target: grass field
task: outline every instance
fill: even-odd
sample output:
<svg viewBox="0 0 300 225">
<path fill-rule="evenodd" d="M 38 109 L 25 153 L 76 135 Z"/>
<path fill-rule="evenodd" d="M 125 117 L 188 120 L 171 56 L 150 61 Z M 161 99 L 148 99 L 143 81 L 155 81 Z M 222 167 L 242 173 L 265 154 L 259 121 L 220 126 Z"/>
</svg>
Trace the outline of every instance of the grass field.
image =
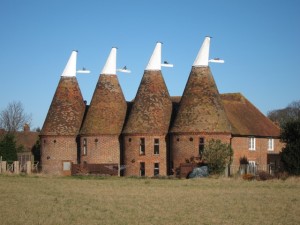
<svg viewBox="0 0 300 225">
<path fill-rule="evenodd" d="M 210 178 L 188 180 L 117 178 L 54 177 L 32 176 L 14 176 L 0 175 L 0 224 L 22 225 L 47 224 L 51 225 L 68 224 L 193 224 L 282 224 L 300 224 L 300 178 L 290 178 L 284 181 L 280 180 L 262 181 L 245 181 L 240 179 L 218 178 L 220 179 Z"/>
</svg>

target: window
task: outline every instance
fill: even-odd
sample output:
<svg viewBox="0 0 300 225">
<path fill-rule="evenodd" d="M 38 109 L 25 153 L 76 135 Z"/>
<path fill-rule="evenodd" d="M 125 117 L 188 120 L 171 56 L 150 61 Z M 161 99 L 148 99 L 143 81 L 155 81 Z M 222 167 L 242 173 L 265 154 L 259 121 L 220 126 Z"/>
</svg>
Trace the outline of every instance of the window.
<svg viewBox="0 0 300 225">
<path fill-rule="evenodd" d="M 268 141 L 268 149 L 269 151 L 273 151 L 274 149 L 274 139 L 273 138 L 269 138 Z"/>
<path fill-rule="evenodd" d="M 249 162 L 248 167 L 248 173 L 255 174 L 256 174 L 256 172 L 257 166 L 256 168 L 257 165 L 255 161 L 247 161 Z"/>
<path fill-rule="evenodd" d="M 154 139 L 154 154 L 157 155 L 159 154 L 159 139 Z"/>
<path fill-rule="evenodd" d="M 202 156 L 204 149 L 204 138 L 202 137 L 200 138 L 199 139 L 199 156 Z"/>
<path fill-rule="evenodd" d="M 140 176 L 145 176 L 145 162 L 140 162 Z"/>
<path fill-rule="evenodd" d="M 83 155 L 87 155 L 87 140 L 85 137 L 83 140 Z"/>
<path fill-rule="evenodd" d="M 249 150 L 255 150 L 255 143 L 256 141 L 254 137 L 249 137 L 248 140 Z"/>
<path fill-rule="evenodd" d="M 160 175 L 159 174 L 159 163 L 154 163 L 154 176 Z"/>
<path fill-rule="evenodd" d="M 145 155 L 145 138 L 140 138 L 140 155 Z"/>
</svg>

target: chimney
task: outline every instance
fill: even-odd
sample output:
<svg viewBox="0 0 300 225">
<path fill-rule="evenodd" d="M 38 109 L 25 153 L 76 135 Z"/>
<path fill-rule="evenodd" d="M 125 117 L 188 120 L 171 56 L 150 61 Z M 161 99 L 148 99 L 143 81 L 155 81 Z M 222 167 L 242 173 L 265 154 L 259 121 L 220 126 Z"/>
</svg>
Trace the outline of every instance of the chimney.
<svg viewBox="0 0 300 225">
<path fill-rule="evenodd" d="M 30 127 L 26 122 L 23 127 L 23 131 L 25 132 L 29 132 L 30 131 Z"/>
</svg>

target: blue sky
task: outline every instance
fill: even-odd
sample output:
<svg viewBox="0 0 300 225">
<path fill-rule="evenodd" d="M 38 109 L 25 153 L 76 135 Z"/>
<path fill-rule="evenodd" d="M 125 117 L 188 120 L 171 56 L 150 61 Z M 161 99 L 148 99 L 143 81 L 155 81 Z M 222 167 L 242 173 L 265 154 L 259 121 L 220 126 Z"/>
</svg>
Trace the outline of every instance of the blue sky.
<svg viewBox="0 0 300 225">
<path fill-rule="evenodd" d="M 0 0 L 0 63 L 1 67 L 0 110 L 4 109 L 11 101 L 21 101 L 26 112 L 33 115 L 32 127 L 42 127 L 62 72 L 73 49 L 78 50 L 77 69 L 85 66 L 93 72 L 89 75 L 79 74 L 77 78 L 84 98 L 89 103 L 92 97 L 99 74 L 112 47 L 118 47 L 117 66 L 121 68 L 125 65 L 132 70 L 131 74 L 118 73 L 119 78 L 126 100 L 132 100 L 135 96 L 145 68 L 157 41 L 163 42 L 162 51 L 162 59 L 174 64 L 174 68 L 163 68 L 162 70 L 170 95 L 175 96 L 182 95 L 192 65 L 205 36 L 212 36 L 210 56 L 223 58 L 226 64 L 210 64 L 211 69 L 220 93 L 240 92 L 265 114 L 271 110 L 286 107 L 290 102 L 300 99 L 300 0 L 278 0 L 226 1 L 216 0 L 212 1 L 190 0 L 181 1 L 105 0 L 100 1 L 94 0 L 53 0 L 49 1 L 27 0 Z"/>
</svg>

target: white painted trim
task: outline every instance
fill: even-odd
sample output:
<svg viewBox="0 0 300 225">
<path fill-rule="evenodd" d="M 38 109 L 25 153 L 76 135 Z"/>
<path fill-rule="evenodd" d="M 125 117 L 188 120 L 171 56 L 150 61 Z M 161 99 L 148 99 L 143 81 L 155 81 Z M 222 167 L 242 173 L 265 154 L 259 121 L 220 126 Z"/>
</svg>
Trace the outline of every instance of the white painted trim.
<svg viewBox="0 0 300 225">
<path fill-rule="evenodd" d="M 109 75 L 107 74 L 113 75 L 111 74 L 115 75 L 116 73 L 116 62 L 117 48 L 113 47 L 111 50 L 106 62 L 106 64 L 105 64 L 101 73 L 102 74 L 104 74 Z"/>
<path fill-rule="evenodd" d="M 62 74 L 60 75 L 63 77 L 76 77 L 76 67 L 77 55 L 77 51 L 72 51 L 71 55 L 68 61 Z"/>
<path fill-rule="evenodd" d="M 195 60 L 193 64 L 194 67 L 208 67 L 209 57 L 210 39 L 210 37 L 205 37 L 205 38 L 201 47 Z"/>
<path fill-rule="evenodd" d="M 145 70 L 161 70 L 161 49 L 162 43 L 158 42 L 157 43 L 151 57 Z"/>
</svg>

